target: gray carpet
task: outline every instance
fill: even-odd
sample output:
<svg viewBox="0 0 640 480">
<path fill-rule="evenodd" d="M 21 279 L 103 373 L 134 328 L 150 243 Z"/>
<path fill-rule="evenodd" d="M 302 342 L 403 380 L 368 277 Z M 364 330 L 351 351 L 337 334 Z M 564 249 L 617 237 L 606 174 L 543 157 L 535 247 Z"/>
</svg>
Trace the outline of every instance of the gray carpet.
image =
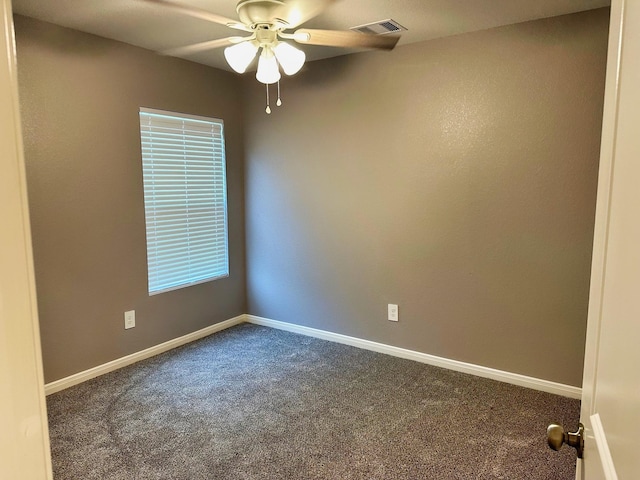
<svg viewBox="0 0 640 480">
<path fill-rule="evenodd" d="M 245 323 L 204 339 L 47 397 L 55 480 L 128 479 L 240 480 L 250 479 L 575 479 L 575 450 L 565 446 L 557 453 L 546 447 L 545 426 L 553 420 L 574 428 L 580 418 L 578 401 L 308 337 Z"/>
</svg>

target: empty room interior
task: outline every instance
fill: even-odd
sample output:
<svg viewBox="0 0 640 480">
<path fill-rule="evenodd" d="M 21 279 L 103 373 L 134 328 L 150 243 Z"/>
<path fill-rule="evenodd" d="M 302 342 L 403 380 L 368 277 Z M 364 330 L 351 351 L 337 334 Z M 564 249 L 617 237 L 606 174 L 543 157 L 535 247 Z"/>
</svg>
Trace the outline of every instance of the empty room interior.
<svg viewBox="0 0 640 480">
<path fill-rule="evenodd" d="M 132 6 L 81 10 L 82 2 L 65 2 L 57 10 L 26 0 L 13 1 L 17 68 L 45 388 L 49 412 L 54 478 L 575 478 L 576 451 L 566 446 L 556 453 L 546 443 L 546 428 L 552 421 L 572 430 L 579 422 L 609 33 L 609 2 L 575 1 L 571 12 L 433 35 L 428 40 L 405 42 L 412 31 L 456 24 L 456 18 L 420 18 L 389 1 L 389 16 L 406 30 L 392 51 L 298 45 L 308 59 L 296 75 L 283 75 L 276 87 L 256 80 L 255 63 L 245 74 L 207 64 L 207 55 L 224 62 L 222 48 L 185 57 L 158 54 L 158 51 L 219 38 L 187 33 L 178 40 L 169 30 L 173 23 L 205 21 L 166 11 L 161 2 L 129 1 Z M 140 120 L 146 111 L 221 120 L 226 272 L 215 279 L 150 293 L 149 217 Z M 350 2 L 318 2 L 328 7 L 312 21 L 321 29 L 340 20 L 328 16 Z M 141 23 L 147 15 L 161 49 L 139 47 L 151 30 Z M 117 28 L 102 32 L 97 16 L 110 17 Z M 206 1 L 177 3 L 212 10 Z M 380 20 L 360 11 L 361 23 Z M 80 9 L 65 16 L 64 5 Z M 125 312 L 135 312 L 125 329 Z"/>
</svg>

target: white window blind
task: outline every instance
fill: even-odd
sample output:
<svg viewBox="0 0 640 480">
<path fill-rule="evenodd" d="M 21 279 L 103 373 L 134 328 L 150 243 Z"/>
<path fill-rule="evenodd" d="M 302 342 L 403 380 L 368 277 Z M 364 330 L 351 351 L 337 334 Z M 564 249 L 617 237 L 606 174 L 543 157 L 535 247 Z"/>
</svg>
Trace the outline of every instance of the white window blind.
<svg viewBox="0 0 640 480">
<path fill-rule="evenodd" d="M 149 295 L 228 276 L 228 255 L 224 129 L 222 120 L 141 108 L 140 121 L 147 242 L 148 280 Z"/>
</svg>

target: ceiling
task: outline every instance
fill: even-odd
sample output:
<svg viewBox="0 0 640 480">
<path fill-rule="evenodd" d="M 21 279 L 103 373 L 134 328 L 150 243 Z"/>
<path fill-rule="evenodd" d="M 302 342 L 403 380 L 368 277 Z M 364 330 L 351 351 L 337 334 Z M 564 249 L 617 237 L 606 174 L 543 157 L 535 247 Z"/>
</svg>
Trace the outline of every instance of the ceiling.
<svg viewBox="0 0 640 480">
<path fill-rule="evenodd" d="M 413 43 L 457 34 L 597 8 L 611 5 L 609 0 L 337 0 L 320 15 L 303 25 L 305 27 L 338 30 L 391 18 L 409 30 L 403 33 L 398 45 Z M 227 27 L 177 13 L 161 6 L 137 0 L 13 0 L 12 5 L 15 13 L 160 52 L 169 49 L 243 33 Z M 236 0 L 173 0 L 231 18 L 238 18 L 235 9 Z M 189 60 L 225 70 L 230 70 L 224 59 L 221 49 L 181 57 Z M 306 52 L 308 61 L 350 53 L 354 50 L 306 45 L 302 48 Z"/>
</svg>

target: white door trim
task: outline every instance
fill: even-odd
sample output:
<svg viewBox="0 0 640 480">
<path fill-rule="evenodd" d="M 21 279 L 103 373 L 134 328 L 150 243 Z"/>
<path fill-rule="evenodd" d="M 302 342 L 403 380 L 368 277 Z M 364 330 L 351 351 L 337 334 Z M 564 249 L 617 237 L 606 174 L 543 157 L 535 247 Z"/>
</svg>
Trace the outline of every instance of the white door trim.
<svg viewBox="0 0 640 480">
<path fill-rule="evenodd" d="M 595 412 L 595 381 L 598 357 L 597 347 L 600 339 L 600 318 L 602 311 L 602 303 L 609 222 L 615 148 L 615 134 L 617 127 L 617 113 L 619 98 L 619 85 L 621 62 L 622 11 L 625 0 L 613 0 L 611 8 L 604 105 L 596 208 L 592 260 L 585 357 L 583 377 L 582 418 L 586 418 Z"/>
<path fill-rule="evenodd" d="M 28 208 L 19 109 L 14 34 L 11 4 L 10 0 L 0 0 L 0 21 L 2 30 L 0 38 L 0 205 L 0 344 L 0 382 L 2 389 L 0 396 L 0 477 L 9 479 L 39 480 L 52 478 L 50 452 L 43 378 Z"/>
<path fill-rule="evenodd" d="M 599 478 L 602 472 L 607 480 L 613 480 L 617 477 L 603 427 L 598 414 L 597 395 L 598 368 L 606 268 L 611 211 L 611 200 L 615 161 L 618 124 L 618 111 L 620 99 L 620 78 L 622 63 L 622 50 L 626 0 L 612 0 L 610 14 L 609 36 L 599 170 L 590 288 L 582 389 L 581 420 L 585 427 L 585 444 L 595 444 L 598 448 L 590 448 L 583 459 L 577 461 L 576 480 Z M 602 471 L 596 471 L 602 466 Z"/>
<path fill-rule="evenodd" d="M 595 441 L 600 458 L 606 480 L 619 480 L 614 466 L 613 459 L 610 452 L 604 429 L 599 414 L 593 414 L 590 418 Z"/>
</svg>

